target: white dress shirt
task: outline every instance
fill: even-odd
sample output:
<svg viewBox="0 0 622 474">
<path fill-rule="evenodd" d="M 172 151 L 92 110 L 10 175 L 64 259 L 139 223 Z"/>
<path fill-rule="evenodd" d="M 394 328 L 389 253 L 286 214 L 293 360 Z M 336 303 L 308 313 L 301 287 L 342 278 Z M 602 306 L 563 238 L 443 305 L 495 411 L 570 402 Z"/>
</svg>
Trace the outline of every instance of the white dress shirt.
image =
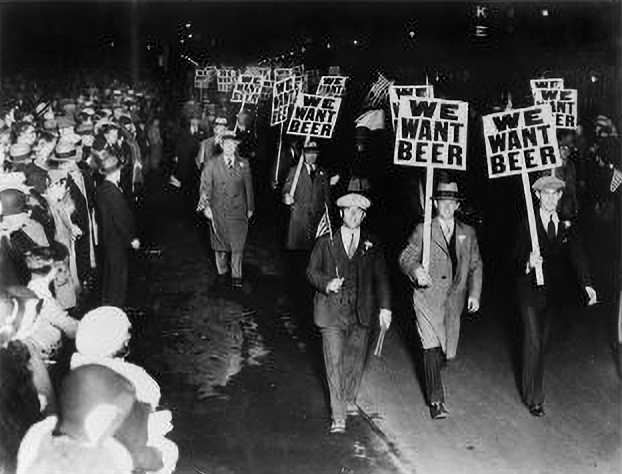
<svg viewBox="0 0 622 474">
<path fill-rule="evenodd" d="M 350 229 L 344 226 L 341 227 L 341 232 L 344 248 L 347 254 L 351 244 L 352 239 L 354 239 L 354 248 L 357 249 L 360 238 L 360 226 L 355 229 Z"/>
<path fill-rule="evenodd" d="M 557 235 L 559 227 L 559 219 L 558 215 L 556 211 L 550 212 L 545 211 L 544 209 L 540 208 L 540 216 L 545 230 L 547 230 L 549 222 L 552 215 L 554 226 L 555 224 L 555 234 Z"/>
<path fill-rule="evenodd" d="M 454 231 L 455 224 L 455 220 L 453 218 L 451 221 L 447 221 L 439 218 L 439 222 L 444 235 L 448 243 L 451 239 L 452 235 Z"/>
</svg>

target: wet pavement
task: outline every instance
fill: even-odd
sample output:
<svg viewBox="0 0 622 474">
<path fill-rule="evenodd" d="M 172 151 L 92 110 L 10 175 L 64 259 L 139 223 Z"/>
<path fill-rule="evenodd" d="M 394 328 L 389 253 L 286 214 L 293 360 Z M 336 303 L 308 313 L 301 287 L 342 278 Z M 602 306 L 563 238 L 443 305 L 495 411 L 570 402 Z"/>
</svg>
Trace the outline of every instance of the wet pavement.
<svg viewBox="0 0 622 474">
<path fill-rule="evenodd" d="M 389 446 L 376 434 L 364 416 L 349 417 L 346 435 L 328 435 L 329 419 L 322 374 L 321 339 L 311 323 L 311 306 L 304 312 L 304 296 L 292 293 L 284 256 L 281 251 L 270 211 L 256 220 L 264 225 L 251 227 L 244 262 L 244 290 L 235 292 L 216 283 L 214 265 L 204 221 L 185 211 L 178 191 L 168 189 L 157 194 L 152 219 L 157 220 L 155 241 L 162 254 L 157 258 L 137 257 L 132 287 L 132 305 L 142 309 L 134 314 L 132 361 L 142 365 L 162 384 L 163 404 L 173 412 L 174 429 L 171 436 L 181 448 L 177 472 L 199 474 L 286 473 L 369 474 L 398 472 Z"/>
</svg>

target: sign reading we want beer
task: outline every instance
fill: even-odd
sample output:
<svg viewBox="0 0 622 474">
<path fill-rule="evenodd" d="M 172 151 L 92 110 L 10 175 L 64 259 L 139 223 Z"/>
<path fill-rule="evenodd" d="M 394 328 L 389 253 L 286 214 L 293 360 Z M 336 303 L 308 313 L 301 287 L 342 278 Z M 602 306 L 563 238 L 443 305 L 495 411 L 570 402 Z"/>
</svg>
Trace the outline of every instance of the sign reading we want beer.
<svg viewBox="0 0 622 474">
<path fill-rule="evenodd" d="M 341 103 L 341 98 L 320 96 L 301 93 L 297 97 L 294 110 L 287 132 L 289 134 L 299 135 L 320 138 L 331 138 L 334 130 Z"/>
<path fill-rule="evenodd" d="M 482 117 L 488 162 L 489 177 L 494 178 L 555 168 L 561 165 L 561 160 L 555 130 L 555 121 L 550 104 L 544 104 L 535 106 L 492 114 Z"/>
<path fill-rule="evenodd" d="M 394 163 L 399 165 L 429 167 L 459 170 L 466 170 L 466 158 L 468 115 L 468 103 L 460 101 L 411 97 L 402 97 L 400 100 L 399 113 L 397 125 Z"/>
</svg>

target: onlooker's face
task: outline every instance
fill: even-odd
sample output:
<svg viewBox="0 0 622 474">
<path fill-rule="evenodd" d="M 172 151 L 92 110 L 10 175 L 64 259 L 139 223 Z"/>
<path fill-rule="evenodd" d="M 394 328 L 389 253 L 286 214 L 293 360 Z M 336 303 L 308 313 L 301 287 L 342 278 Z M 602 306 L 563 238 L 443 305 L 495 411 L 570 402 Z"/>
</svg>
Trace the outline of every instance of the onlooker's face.
<svg viewBox="0 0 622 474">
<path fill-rule="evenodd" d="M 225 155 L 229 156 L 235 153 L 235 152 L 237 148 L 237 142 L 233 140 L 228 139 L 223 142 L 223 150 Z"/>
<path fill-rule="evenodd" d="M 344 225 L 351 229 L 355 229 L 359 227 L 364 219 L 366 214 L 364 210 L 355 206 L 343 208 L 341 212 Z"/>
<path fill-rule="evenodd" d="M 17 140 L 17 143 L 26 144 L 30 146 L 34 145 L 36 141 L 36 133 L 34 127 L 27 127 L 19 136 Z"/>
<path fill-rule="evenodd" d="M 305 151 L 304 154 L 305 158 L 305 162 L 309 164 L 315 164 L 318 154 L 316 151 Z"/>
<path fill-rule="evenodd" d="M 115 128 L 111 128 L 105 135 L 106 141 L 110 144 L 116 144 L 118 141 L 118 130 Z"/>
<path fill-rule="evenodd" d="M 214 128 L 214 134 L 217 139 L 221 139 L 220 138 L 225 131 L 226 129 L 227 128 L 223 125 L 216 125 Z"/>
<path fill-rule="evenodd" d="M 454 218 L 455 211 L 459 208 L 459 202 L 454 199 L 436 199 L 435 202 L 439 217 L 444 220 L 450 220 Z"/>
<path fill-rule="evenodd" d="M 559 201 L 563 193 L 562 193 L 561 189 L 557 190 L 549 189 L 545 189 L 536 193 L 540 201 L 540 205 L 544 210 L 548 212 L 552 212 L 556 210 Z"/>
</svg>

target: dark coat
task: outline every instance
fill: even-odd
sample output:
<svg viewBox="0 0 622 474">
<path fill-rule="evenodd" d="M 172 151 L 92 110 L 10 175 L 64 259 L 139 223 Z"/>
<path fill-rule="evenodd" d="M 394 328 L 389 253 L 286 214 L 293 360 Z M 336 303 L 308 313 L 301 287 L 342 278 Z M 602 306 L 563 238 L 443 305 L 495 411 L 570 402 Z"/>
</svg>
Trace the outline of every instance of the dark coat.
<svg viewBox="0 0 622 474">
<path fill-rule="evenodd" d="M 345 312 L 349 312 L 349 308 L 343 308 L 339 293 L 326 293 L 326 287 L 332 279 L 337 278 L 337 267 L 341 268 L 340 276 L 344 274 L 343 270 L 348 264 L 349 259 L 344 248 L 340 229 L 334 233 L 332 241 L 329 235 L 325 235 L 319 238 L 312 252 L 307 271 L 308 279 L 316 291 L 314 310 L 315 323 L 320 327 L 342 327 L 344 323 Z M 365 231 L 361 230 L 359 244 L 352 260 L 356 267 L 357 280 L 356 297 L 356 315 L 358 324 L 365 327 L 373 327 L 377 322 L 379 309 L 391 309 L 391 299 L 389 282 L 384 255 L 380 245 L 374 240 L 369 237 Z"/>
<path fill-rule="evenodd" d="M 198 173 L 196 167 L 196 157 L 199 152 L 201 143 L 195 135 L 191 134 L 189 130 L 183 129 L 178 138 L 176 146 L 177 162 L 175 176 L 181 181 L 183 186 L 188 187 L 194 187 L 198 178 Z"/>
<path fill-rule="evenodd" d="M 560 220 L 556 237 L 553 241 L 549 239 L 537 208 L 536 212 L 536 222 L 540 251 L 543 261 L 544 286 L 540 287 L 536 285 L 535 271 L 525 273 L 532 248 L 528 224 L 527 221 L 520 226 L 516 251 L 518 296 L 523 304 L 528 304 L 536 300 L 541 301 L 544 294 L 548 303 L 561 304 L 567 296 L 572 280 L 568 277 L 574 274 L 582 286 L 592 286 L 592 279 L 587 259 L 584 253 L 577 227 L 574 222 Z"/>
<path fill-rule="evenodd" d="M 130 249 L 132 240 L 136 238 L 136 229 L 133 215 L 128 205 L 126 198 L 118 187 L 109 181 L 105 180 L 96 190 L 95 198 L 97 213 L 97 218 L 100 235 L 99 244 L 104 247 L 105 251 L 124 252 Z"/>
<path fill-rule="evenodd" d="M 328 175 L 324 170 L 316 169 L 315 176 L 312 181 L 306 166 L 303 164 L 294 195 L 294 203 L 291 208 L 287 244 L 287 248 L 293 250 L 310 249 L 314 242 L 319 223 L 325 211 L 325 203 L 330 203 L 330 188 Z M 290 193 L 297 167 L 293 167 L 290 171 L 283 190 L 283 195 Z"/>
<path fill-rule="evenodd" d="M 80 170 L 84 183 L 86 195 L 85 196 L 78 185 L 70 174 L 68 176 L 67 187 L 75 207 L 71 217 L 72 222 L 80 228 L 82 235 L 76 239 L 75 244 L 76 260 L 78 276 L 82 284 L 90 275 L 92 270 L 91 259 L 91 219 L 90 214 L 93 210 L 94 194 L 94 185 L 91 177 L 85 171 Z"/>
</svg>

